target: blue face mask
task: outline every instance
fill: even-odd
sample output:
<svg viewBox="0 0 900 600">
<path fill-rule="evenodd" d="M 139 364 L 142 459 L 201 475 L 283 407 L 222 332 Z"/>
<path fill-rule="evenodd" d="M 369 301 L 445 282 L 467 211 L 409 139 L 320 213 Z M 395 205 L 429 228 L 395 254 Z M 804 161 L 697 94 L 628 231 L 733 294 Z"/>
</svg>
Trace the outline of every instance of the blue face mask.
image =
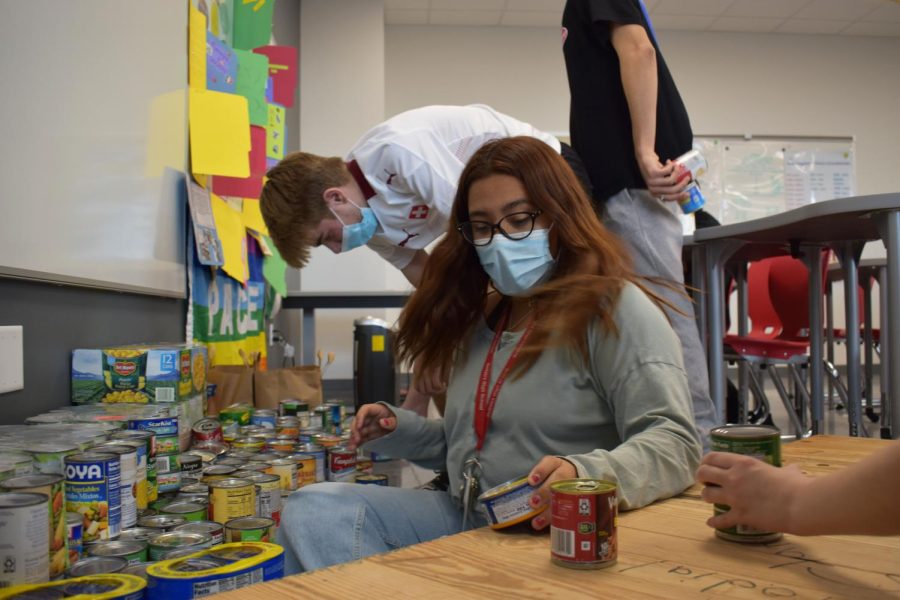
<svg viewBox="0 0 900 600">
<path fill-rule="evenodd" d="M 352 204 L 361 212 L 362 218 L 360 222 L 351 224 L 346 224 L 334 211 L 329 208 L 337 219 L 343 224 L 342 234 L 342 253 L 364 245 L 370 241 L 376 232 L 377 226 L 377 221 L 371 208 L 357 206 L 354 202 L 347 200 Z"/>
<path fill-rule="evenodd" d="M 511 296 L 522 295 L 535 286 L 545 281 L 553 271 L 555 263 L 549 249 L 549 229 L 535 229 L 528 238 L 516 241 L 507 238 L 498 233 L 487 246 L 475 246 L 481 265 L 492 281 L 495 288 L 504 295 Z"/>
</svg>

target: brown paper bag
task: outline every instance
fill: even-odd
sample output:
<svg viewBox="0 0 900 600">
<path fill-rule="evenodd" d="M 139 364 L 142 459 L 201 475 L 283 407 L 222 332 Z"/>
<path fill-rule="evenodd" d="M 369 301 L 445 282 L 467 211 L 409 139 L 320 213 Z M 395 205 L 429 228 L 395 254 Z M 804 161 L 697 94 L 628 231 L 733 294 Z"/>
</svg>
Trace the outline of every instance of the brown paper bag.
<svg viewBox="0 0 900 600">
<path fill-rule="evenodd" d="M 254 379 L 255 405 L 258 408 L 273 409 L 278 410 L 280 400 L 292 398 L 307 402 L 311 410 L 323 403 L 321 369 L 315 365 L 307 365 L 261 371 L 256 371 Z"/>
<path fill-rule="evenodd" d="M 207 377 L 208 383 L 216 385 L 214 394 L 208 399 L 206 414 L 210 416 L 216 416 L 224 407 L 237 403 L 253 404 L 254 390 L 254 368 L 249 366 L 227 365 L 210 366 Z"/>
</svg>

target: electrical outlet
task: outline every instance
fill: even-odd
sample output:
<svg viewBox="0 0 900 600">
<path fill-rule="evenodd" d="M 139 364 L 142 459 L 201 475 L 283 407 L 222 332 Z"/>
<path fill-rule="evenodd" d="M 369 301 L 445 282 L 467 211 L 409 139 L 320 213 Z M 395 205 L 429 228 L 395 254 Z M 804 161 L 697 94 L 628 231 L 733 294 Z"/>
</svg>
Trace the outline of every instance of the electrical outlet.
<svg viewBox="0 0 900 600">
<path fill-rule="evenodd" d="M 23 389 L 24 385 L 23 360 L 23 326 L 0 326 L 0 393 L 10 392 Z"/>
</svg>

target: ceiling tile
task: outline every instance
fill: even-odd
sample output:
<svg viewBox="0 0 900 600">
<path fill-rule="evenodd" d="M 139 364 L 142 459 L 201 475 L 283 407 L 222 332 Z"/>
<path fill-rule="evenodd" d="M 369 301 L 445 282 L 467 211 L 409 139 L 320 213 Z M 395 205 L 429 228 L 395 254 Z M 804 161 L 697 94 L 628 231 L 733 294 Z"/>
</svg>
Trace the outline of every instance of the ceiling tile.
<svg viewBox="0 0 900 600">
<path fill-rule="evenodd" d="M 506 0 L 431 0 L 430 8 L 433 10 L 452 11 L 474 10 L 476 11 L 501 10 L 505 7 Z"/>
<path fill-rule="evenodd" d="M 385 25 L 428 25 L 428 10 L 385 10 Z"/>
<path fill-rule="evenodd" d="M 512 11 L 506 10 L 501 19 L 501 25 L 510 26 L 548 26 L 559 27 L 561 24 L 561 13 L 556 11 Z"/>
<path fill-rule="evenodd" d="M 432 10 L 430 13 L 430 24 L 434 25 L 457 26 L 475 26 L 500 25 L 501 10 Z"/>
<path fill-rule="evenodd" d="M 809 19 L 797 19 L 791 18 L 786 20 L 774 30 L 779 33 L 806 34 L 835 34 L 839 32 L 847 26 L 848 22 L 844 21 Z"/>
<path fill-rule="evenodd" d="M 653 17 L 657 15 L 700 16 L 717 16 L 722 14 L 727 8 L 733 0 L 659 0 L 650 12 Z"/>
<path fill-rule="evenodd" d="M 896 22 L 900 21 L 900 2 L 888 2 L 883 6 L 878 8 L 863 17 L 863 21 L 878 22 L 887 21 Z"/>
<path fill-rule="evenodd" d="M 384 6 L 386 11 L 397 10 L 427 10 L 429 6 L 429 0 L 384 0 Z"/>
<path fill-rule="evenodd" d="M 659 15 L 652 18 L 655 29 L 660 30 L 702 31 L 707 29 L 715 19 L 715 17 L 682 16 L 670 15 Z"/>
<path fill-rule="evenodd" d="M 753 17 L 766 18 L 787 17 L 792 15 L 804 6 L 810 2 L 810 0 L 736 0 L 725 10 L 724 14 L 731 17 Z"/>
<path fill-rule="evenodd" d="M 767 33 L 772 31 L 784 20 L 780 18 L 729 17 L 718 17 L 707 30 L 712 31 L 751 32 L 762 33 Z"/>
<path fill-rule="evenodd" d="M 553 11 L 557 12 L 561 15 L 567 0 L 507 0 L 506 11 Z"/>
<path fill-rule="evenodd" d="M 845 29 L 841 31 L 841 35 L 880 36 L 895 36 L 900 37 L 900 22 L 882 21 L 884 22 L 859 22 L 851 24 Z"/>
<path fill-rule="evenodd" d="M 883 0 L 813 0 L 792 16 L 798 18 L 804 18 L 830 20 L 843 20 L 854 21 L 862 18 L 884 4 Z"/>
</svg>

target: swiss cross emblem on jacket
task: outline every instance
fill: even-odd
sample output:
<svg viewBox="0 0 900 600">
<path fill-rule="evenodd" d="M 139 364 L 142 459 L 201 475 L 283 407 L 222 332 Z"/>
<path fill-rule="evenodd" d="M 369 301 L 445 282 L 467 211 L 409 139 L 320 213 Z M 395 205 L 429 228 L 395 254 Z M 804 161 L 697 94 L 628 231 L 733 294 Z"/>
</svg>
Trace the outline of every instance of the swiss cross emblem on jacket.
<svg viewBox="0 0 900 600">
<path fill-rule="evenodd" d="M 414 205 L 410 210 L 408 217 L 408 219 L 413 220 L 417 220 L 426 219 L 429 213 L 429 207 L 423 203 L 418 205 Z"/>
</svg>

